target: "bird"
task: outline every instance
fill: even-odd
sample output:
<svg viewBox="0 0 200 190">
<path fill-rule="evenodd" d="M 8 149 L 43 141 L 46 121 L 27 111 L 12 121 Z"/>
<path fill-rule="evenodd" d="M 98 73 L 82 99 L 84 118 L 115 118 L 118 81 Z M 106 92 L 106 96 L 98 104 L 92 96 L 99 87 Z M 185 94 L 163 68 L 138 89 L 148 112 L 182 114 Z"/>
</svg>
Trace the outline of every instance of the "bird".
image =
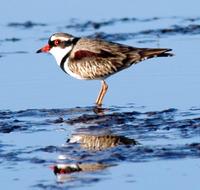
<svg viewBox="0 0 200 190">
<path fill-rule="evenodd" d="M 53 34 L 49 37 L 48 44 L 35 52 L 38 53 L 48 53 L 52 54 L 55 58 L 57 63 L 64 72 L 77 79 L 84 80 L 101 80 L 101 89 L 97 97 L 96 102 L 97 107 L 101 107 L 103 102 L 104 97 L 108 89 L 108 86 L 106 82 L 107 78 L 144 60 L 157 57 L 164 57 L 173 56 L 172 49 L 166 48 L 140 48 L 114 42 L 104 40 L 99 38 L 81 37 L 77 37 L 70 34 L 61 32 L 58 32 Z"/>
</svg>

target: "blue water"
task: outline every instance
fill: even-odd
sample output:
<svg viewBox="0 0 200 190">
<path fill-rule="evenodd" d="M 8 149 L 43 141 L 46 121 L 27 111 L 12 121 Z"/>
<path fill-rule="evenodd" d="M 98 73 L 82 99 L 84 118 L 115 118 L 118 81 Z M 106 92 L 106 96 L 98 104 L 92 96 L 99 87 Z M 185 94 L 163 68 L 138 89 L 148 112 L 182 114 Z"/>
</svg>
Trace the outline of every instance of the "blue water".
<svg viewBox="0 0 200 190">
<path fill-rule="evenodd" d="M 103 0 L 95 2 L 91 0 L 80 1 L 76 0 L 68 1 L 61 0 L 54 2 L 46 1 L 28 1 L 22 0 L 16 1 L 1 1 L 0 24 L 1 33 L 0 38 L 0 138 L 0 184 L 5 189 L 64 189 L 68 188 L 91 189 L 151 189 L 198 189 L 199 151 L 199 101 L 200 93 L 199 89 L 200 73 L 199 57 L 200 29 L 199 1 L 195 0 L 181 2 L 177 0 L 173 1 L 135 1 L 127 0 L 117 2 L 113 0 L 107 1 Z M 165 58 L 150 59 L 121 72 L 111 77 L 107 80 L 109 87 L 103 106 L 105 110 L 100 113 L 94 113 L 93 106 L 100 87 L 100 81 L 80 81 L 67 76 L 57 65 L 52 55 L 39 55 L 34 52 L 47 42 L 49 36 L 58 31 L 68 32 L 78 36 L 100 36 L 107 40 L 111 40 L 138 47 L 159 47 L 172 48 L 176 56 Z M 103 150 L 87 150 L 76 144 L 71 144 L 66 140 L 86 133 L 90 137 L 106 135 L 122 136 L 140 143 L 126 147 L 123 143 L 114 147 Z M 102 162 L 108 164 L 108 168 L 91 172 L 85 171 L 63 176 L 63 181 L 49 169 L 49 165 L 60 163 L 79 163 L 81 159 L 84 164 L 93 164 L 97 162 Z M 59 155 L 65 156 L 63 160 L 59 160 Z M 96 29 L 94 23 L 100 27 Z"/>
</svg>

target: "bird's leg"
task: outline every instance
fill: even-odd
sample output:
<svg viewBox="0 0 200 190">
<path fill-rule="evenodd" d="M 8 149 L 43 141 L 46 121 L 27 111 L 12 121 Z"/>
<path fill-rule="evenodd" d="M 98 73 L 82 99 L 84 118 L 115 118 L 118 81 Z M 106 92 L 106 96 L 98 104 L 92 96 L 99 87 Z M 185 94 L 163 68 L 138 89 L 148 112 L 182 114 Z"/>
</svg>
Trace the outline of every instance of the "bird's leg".
<svg viewBox="0 0 200 190">
<path fill-rule="evenodd" d="M 103 91 L 103 82 L 101 80 L 102 86 L 101 84 L 101 89 L 98 96 L 96 100 L 96 104 L 99 105 L 100 98 Z"/>
<path fill-rule="evenodd" d="M 103 90 L 99 100 L 99 104 L 97 105 L 102 105 L 103 99 L 108 89 L 108 86 L 104 80 L 102 82 L 102 88 Z"/>
<path fill-rule="evenodd" d="M 103 99 L 107 91 L 108 87 L 108 86 L 104 80 L 101 81 L 102 84 L 100 92 L 97 98 L 96 103 L 99 107 L 100 105 L 101 107 Z"/>
</svg>

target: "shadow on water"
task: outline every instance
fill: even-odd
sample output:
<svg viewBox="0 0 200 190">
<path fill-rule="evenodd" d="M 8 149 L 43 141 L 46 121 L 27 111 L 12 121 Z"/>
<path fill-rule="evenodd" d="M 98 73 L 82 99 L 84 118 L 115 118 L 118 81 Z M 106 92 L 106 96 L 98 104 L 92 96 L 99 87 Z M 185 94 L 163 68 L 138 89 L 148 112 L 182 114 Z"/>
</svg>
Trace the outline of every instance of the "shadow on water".
<svg viewBox="0 0 200 190">
<path fill-rule="evenodd" d="M 36 164 L 46 168 L 50 166 L 51 170 L 56 175 L 57 181 L 63 185 L 58 186 L 50 182 L 38 183 L 32 186 L 44 189 L 49 188 L 61 189 L 67 187 L 74 186 L 78 186 L 90 183 L 95 183 L 104 179 L 100 174 L 107 171 L 110 167 L 114 167 L 122 162 L 149 162 L 159 160 L 194 158 L 200 156 L 200 143 L 196 140 L 199 135 L 200 129 L 200 109 L 192 109 L 185 111 L 181 111 L 174 109 L 170 109 L 159 111 L 138 111 L 132 106 L 123 108 L 115 107 L 99 110 L 92 107 L 88 107 L 64 109 L 33 109 L 18 111 L 0 111 L 0 134 L 3 135 L 9 134 L 15 136 L 15 134 L 21 136 L 32 134 L 29 138 L 30 141 L 34 141 L 36 136 L 42 133 L 46 139 L 55 139 L 55 132 L 58 131 L 65 134 L 66 138 L 61 145 L 55 145 L 59 143 L 53 140 L 48 141 L 46 147 L 38 137 L 36 146 L 28 146 L 24 143 L 20 149 L 16 144 L 8 144 L 2 139 L 0 146 L 1 151 L 0 156 L 0 163 L 4 166 L 5 162 L 9 163 L 11 170 L 15 170 L 15 164 L 25 163 Z M 43 153 L 44 154 L 50 155 L 42 158 Z M 89 176 L 87 175 L 91 173 L 95 174 Z"/>
</svg>

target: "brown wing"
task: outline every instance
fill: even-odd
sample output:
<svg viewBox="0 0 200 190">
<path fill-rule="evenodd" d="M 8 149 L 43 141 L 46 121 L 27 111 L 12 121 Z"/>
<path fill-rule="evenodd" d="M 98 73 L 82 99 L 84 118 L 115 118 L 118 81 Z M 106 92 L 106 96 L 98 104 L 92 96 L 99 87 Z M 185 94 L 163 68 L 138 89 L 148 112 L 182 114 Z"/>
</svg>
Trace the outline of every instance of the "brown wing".
<svg viewBox="0 0 200 190">
<path fill-rule="evenodd" d="M 131 65 L 140 61 L 144 59 L 164 54 L 169 49 L 157 49 L 137 48 L 110 42 L 107 42 L 100 40 L 81 39 L 76 45 L 72 51 L 68 65 L 69 69 L 75 73 L 86 79 L 90 79 L 105 78 L 130 66 Z"/>
</svg>

